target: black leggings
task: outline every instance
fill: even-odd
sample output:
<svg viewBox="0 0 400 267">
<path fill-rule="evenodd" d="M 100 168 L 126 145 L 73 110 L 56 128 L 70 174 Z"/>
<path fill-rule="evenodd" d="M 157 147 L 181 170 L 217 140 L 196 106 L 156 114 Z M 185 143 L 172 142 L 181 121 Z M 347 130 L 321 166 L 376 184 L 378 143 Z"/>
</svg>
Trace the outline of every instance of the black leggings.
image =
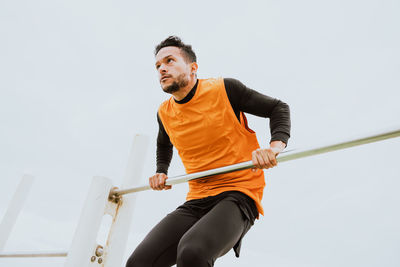
<svg viewBox="0 0 400 267">
<path fill-rule="evenodd" d="M 198 267 L 213 266 L 216 259 L 225 254 L 238 243 L 250 227 L 250 223 L 242 213 L 237 203 L 228 197 L 220 201 L 205 214 L 201 214 L 190 208 L 185 208 L 185 205 L 179 206 L 176 210 L 169 214 L 153 228 L 132 254 L 127 262 L 126 267 L 165 267 L 177 264 L 177 267 Z"/>
</svg>

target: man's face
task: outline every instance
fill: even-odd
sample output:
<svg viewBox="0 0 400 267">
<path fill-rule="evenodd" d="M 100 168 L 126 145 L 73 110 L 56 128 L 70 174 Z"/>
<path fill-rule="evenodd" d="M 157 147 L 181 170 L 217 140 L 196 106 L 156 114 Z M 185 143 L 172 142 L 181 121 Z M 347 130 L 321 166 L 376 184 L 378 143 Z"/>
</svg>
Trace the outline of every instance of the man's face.
<svg viewBox="0 0 400 267">
<path fill-rule="evenodd" d="M 179 47 L 170 47 L 165 47 L 160 50 L 155 57 L 156 61 L 155 65 L 158 73 L 158 77 L 162 88 L 165 92 L 169 93 L 173 93 L 177 91 L 181 88 L 186 86 L 189 82 L 191 71 L 191 64 L 186 62 Z"/>
</svg>

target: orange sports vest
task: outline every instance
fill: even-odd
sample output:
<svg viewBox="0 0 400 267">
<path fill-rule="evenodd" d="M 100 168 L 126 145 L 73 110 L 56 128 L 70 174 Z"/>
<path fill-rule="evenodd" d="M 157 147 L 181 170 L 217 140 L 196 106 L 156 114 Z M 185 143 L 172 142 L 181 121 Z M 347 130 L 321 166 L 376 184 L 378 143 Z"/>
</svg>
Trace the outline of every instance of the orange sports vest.
<svg viewBox="0 0 400 267">
<path fill-rule="evenodd" d="M 171 142 L 177 149 L 187 173 L 193 173 L 251 160 L 253 151 L 259 147 L 255 132 L 248 128 L 246 119 L 242 111 L 240 115 L 240 123 L 235 114 L 228 99 L 222 78 L 215 79 L 200 79 L 194 96 L 189 102 L 182 104 L 176 103 L 173 97 L 161 104 L 158 113 L 165 129 L 170 138 Z M 261 201 L 265 184 L 263 170 L 258 169 L 254 172 L 250 169 L 224 174 L 211 176 L 206 178 L 189 181 L 189 191 L 187 195 L 187 200 L 203 198 L 216 195 L 226 191 L 240 191 L 252 198 L 255 202 L 259 213 L 264 215 Z"/>
</svg>

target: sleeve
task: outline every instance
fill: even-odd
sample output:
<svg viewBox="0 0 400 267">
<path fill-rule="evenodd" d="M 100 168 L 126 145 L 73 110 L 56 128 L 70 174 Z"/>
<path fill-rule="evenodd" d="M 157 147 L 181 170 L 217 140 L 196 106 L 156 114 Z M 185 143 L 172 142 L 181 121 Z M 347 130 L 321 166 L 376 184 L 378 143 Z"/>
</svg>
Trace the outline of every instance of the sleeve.
<svg viewBox="0 0 400 267">
<path fill-rule="evenodd" d="M 290 120 L 290 110 L 287 104 L 280 100 L 260 93 L 247 87 L 238 80 L 230 78 L 225 78 L 224 81 L 227 94 L 232 107 L 237 117 L 240 111 L 261 117 L 268 118 L 270 119 L 269 126 L 270 128 L 271 138 L 270 142 L 275 141 L 282 141 L 287 145 L 290 134 L 291 123 Z"/>
<path fill-rule="evenodd" d="M 168 174 L 168 169 L 172 158 L 173 152 L 173 146 L 168 135 L 165 130 L 157 111 L 157 119 L 159 126 L 159 130 L 157 140 L 156 161 L 156 172 L 159 173 L 163 173 Z"/>
</svg>

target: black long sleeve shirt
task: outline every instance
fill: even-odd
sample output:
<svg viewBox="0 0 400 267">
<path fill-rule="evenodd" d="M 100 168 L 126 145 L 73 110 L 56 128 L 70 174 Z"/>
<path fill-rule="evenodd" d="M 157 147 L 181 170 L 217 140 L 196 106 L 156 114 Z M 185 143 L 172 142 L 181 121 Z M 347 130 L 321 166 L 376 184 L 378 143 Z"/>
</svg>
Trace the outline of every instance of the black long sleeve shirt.
<svg viewBox="0 0 400 267">
<path fill-rule="evenodd" d="M 230 78 L 225 78 L 224 81 L 226 92 L 234 112 L 240 122 L 240 112 L 243 112 L 270 119 L 269 126 L 270 128 L 271 138 L 270 142 L 275 141 L 281 141 L 287 144 L 290 134 L 290 111 L 288 105 L 278 99 L 267 96 L 247 87 L 238 80 Z M 159 130 L 157 140 L 157 151 L 156 153 L 157 173 L 163 173 L 167 174 L 172 157 L 173 151 L 173 146 L 157 112 L 157 118 L 159 126 Z M 198 80 L 195 85 L 185 98 L 179 101 L 175 100 L 176 103 L 181 104 L 189 102 L 197 91 Z"/>
</svg>

